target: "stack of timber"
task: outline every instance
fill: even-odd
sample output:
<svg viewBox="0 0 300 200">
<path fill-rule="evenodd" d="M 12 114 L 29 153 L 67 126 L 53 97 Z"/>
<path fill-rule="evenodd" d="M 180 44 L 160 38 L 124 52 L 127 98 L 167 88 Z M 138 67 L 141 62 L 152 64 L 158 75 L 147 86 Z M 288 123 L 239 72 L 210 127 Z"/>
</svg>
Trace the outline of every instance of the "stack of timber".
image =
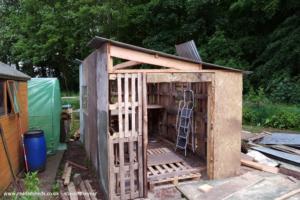
<svg viewBox="0 0 300 200">
<path fill-rule="evenodd" d="M 81 179 L 81 175 L 77 173 L 72 176 L 72 172 L 72 167 L 76 167 L 81 169 L 86 170 L 87 168 L 71 161 L 67 161 L 65 164 L 63 174 L 61 178 L 60 185 L 61 189 L 60 190 L 60 199 L 65 200 L 76 200 L 80 199 L 89 200 L 97 200 L 96 196 L 96 192 L 93 189 L 90 183 L 92 181 L 88 180 L 83 180 Z M 67 192 L 64 192 L 66 188 Z M 71 182 L 71 177 L 72 177 L 72 181 Z"/>
<path fill-rule="evenodd" d="M 254 162 L 257 161 L 255 158 L 246 159 L 243 157 L 241 161 L 242 165 L 269 172 L 274 173 L 282 173 L 300 179 L 300 133 L 281 133 L 273 132 L 275 133 L 264 132 L 260 134 L 252 134 L 248 132 L 242 132 L 243 148 L 245 152 L 249 150 L 259 152 L 272 159 L 276 161 L 279 164 L 276 166 L 268 166 L 265 164 Z"/>
<path fill-rule="evenodd" d="M 195 180 L 199 180 L 201 176 L 200 171 L 202 170 L 199 168 L 193 168 L 181 158 L 173 152 L 167 148 L 153 148 L 147 150 L 148 160 L 147 173 L 149 185 L 150 190 L 153 190 L 155 186 L 158 186 L 172 184 L 177 185 L 179 182 Z"/>
</svg>

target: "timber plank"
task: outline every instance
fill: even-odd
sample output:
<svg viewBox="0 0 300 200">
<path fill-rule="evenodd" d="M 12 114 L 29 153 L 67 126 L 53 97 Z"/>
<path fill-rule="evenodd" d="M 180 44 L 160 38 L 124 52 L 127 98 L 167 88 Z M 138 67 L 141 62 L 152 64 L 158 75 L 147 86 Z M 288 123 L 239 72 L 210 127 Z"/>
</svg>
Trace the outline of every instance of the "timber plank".
<svg viewBox="0 0 300 200">
<path fill-rule="evenodd" d="M 70 200 L 78 200 L 77 192 L 73 182 L 70 182 L 68 186 L 68 191 L 70 195 L 69 194 Z"/>
<path fill-rule="evenodd" d="M 176 163 L 182 161 L 182 157 L 181 159 L 179 156 L 172 152 L 168 152 L 170 153 L 156 154 L 151 155 L 153 154 L 148 155 L 148 166 L 152 166 L 161 164 Z"/>
<path fill-rule="evenodd" d="M 81 181 L 80 185 L 80 189 L 83 194 L 81 195 L 83 196 L 85 200 L 90 200 L 90 198 L 88 192 L 84 183 L 84 181 Z"/>
<path fill-rule="evenodd" d="M 91 199 L 93 200 L 97 200 L 95 191 L 93 189 L 91 185 L 89 180 L 84 180 L 84 183 L 89 194 Z"/>
<path fill-rule="evenodd" d="M 130 170 L 130 190 L 131 198 L 134 198 L 135 186 L 135 178 L 133 165 L 134 163 L 134 155 L 133 142 L 132 139 L 129 143 L 129 152 Z M 131 123 L 131 129 L 130 134 L 131 132 L 130 138 L 132 138 L 133 134 L 134 132 L 135 134 L 135 106 L 132 106 Z M 131 102 L 135 102 L 135 82 L 135 78 L 133 74 L 131 76 Z"/>
<path fill-rule="evenodd" d="M 64 184 L 65 186 L 69 184 L 70 183 L 70 179 L 72 170 L 72 166 L 69 166 L 67 169 L 66 174 L 64 180 Z"/>
</svg>

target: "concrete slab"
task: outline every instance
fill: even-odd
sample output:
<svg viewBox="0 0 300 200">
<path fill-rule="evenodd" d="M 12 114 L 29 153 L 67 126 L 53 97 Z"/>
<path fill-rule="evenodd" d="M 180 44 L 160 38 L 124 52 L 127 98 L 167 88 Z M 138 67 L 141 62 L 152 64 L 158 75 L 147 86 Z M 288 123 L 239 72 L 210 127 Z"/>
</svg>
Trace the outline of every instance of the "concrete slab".
<svg viewBox="0 0 300 200">
<path fill-rule="evenodd" d="M 56 151 L 58 152 L 54 155 L 48 156 L 47 159 L 46 169 L 42 172 L 38 174 L 38 175 L 40 182 L 40 191 L 45 192 L 51 192 L 52 186 L 54 184 L 57 172 L 64 153 L 64 151 Z"/>
</svg>

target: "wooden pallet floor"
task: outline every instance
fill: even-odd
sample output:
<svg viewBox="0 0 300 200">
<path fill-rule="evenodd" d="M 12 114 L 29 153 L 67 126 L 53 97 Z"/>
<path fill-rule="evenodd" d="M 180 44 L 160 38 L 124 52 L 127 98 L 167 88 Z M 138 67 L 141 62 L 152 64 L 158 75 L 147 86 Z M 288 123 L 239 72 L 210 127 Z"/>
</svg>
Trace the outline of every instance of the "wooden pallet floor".
<svg viewBox="0 0 300 200">
<path fill-rule="evenodd" d="M 201 176 L 200 170 L 202 169 L 198 168 L 192 167 L 174 152 L 167 148 L 163 147 L 164 148 L 151 148 L 147 150 L 148 157 L 148 161 L 147 172 L 149 188 L 151 191 L 156 186 L 161 185 L 172 184 L 176 185 L 180 182 L 194 180 L 199 180 Z"/>
</svg>

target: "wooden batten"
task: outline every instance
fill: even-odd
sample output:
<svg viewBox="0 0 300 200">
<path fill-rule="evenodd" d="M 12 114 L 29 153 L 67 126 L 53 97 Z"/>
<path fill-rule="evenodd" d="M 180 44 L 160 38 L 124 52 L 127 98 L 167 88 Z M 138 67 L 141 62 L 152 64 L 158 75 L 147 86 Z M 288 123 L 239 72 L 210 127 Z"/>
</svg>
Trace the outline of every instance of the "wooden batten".
<svg viewBox="0 0 300 200">
<path fill-rule="evenodd" d="M 153 73 L 147 74 L 147 83 L 152 83 L 171 82 L 211 82 L 212 80 L 212 73 L 187 73 L 181 72 L 183 73 Z"/>
<path fill-rule="evenodd" d="M 130 67 L 142 64 L 141 62 L 131 61 L 128 61 L 121 63 L 114 66 L 113 65 L 113 69 L 111 70 L 125 69 L 129 67 Z"/>
<path fill-rule="evenodd" d="M 199 70 L 203 69 L 201 64 L 185 61 L 173 58 L 155 55 L 139 51 L 117 46 L 116 46 L 112 44 L 110 46 L 110 53 L 112 57 L 120 58 L 122 59 L 134 61 L 147 64 L 165 67 L 181 70 L 184 68 L 186 70 Z"/>
<path fill-rule="evenodd" d="M 213 78 L 213 81 L 208 85 L 207 92 L 208 99 L 207 104 L 207 149 L 207 174 L 210 179 L 213 179 L 214 175 L 214 161 L 215 163 L 214 156 L 214 134 L 213 130 L 214 126 L 214 114 L 215 114 L 214 109 L 214 105 L 215 97 L 214 99 L 215 86 L 215 82 Z"/>
<path fill-rule="evenodd" d="M 147 184 L 147 158 L 148 140 L 148 120 L 147 107 L 148 103 L 147 98 L 147 82 L 146 84 L 147 76 L 145 72 L 143 75 L 143 79 L 142 83 L 143 83 L 142 89 L 143 101 L 143 138 L 143 151 L 144 169 L 143 167 L 144 174 L 143 172 L 144 178 L 144 196 L 146 196 L 148 191 Z"/>
<path fill-rule="evenodd" d="M 182 70 L 176 69 L 120 69 L 118 70 L 114 70 L 109 72 L 113 74 L 118 73 L 148 73 L 146 74 L 153 73 L 192 73 L 198 73 L 203 72 L 202 70 L 194 69 L 180 69 Z"/>
</svg>

